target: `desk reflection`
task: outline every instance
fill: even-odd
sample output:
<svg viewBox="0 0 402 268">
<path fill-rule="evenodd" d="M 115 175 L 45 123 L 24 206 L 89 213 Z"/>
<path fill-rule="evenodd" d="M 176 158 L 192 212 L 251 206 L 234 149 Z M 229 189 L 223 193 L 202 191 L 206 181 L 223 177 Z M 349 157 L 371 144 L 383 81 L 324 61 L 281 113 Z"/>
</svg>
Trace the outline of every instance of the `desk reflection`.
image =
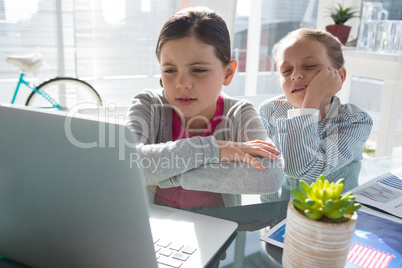
<svg viewBox="0 0 402 268">
<path fill-rule="evenodd" d="M 277 193 L 264 195 L 251 195 L 225 194 L 225 207 L 221 208 L 195 208 L 190 211 L 202 214 L 212 216 L 237 222 L 239 225 L 238 231 L 248 231 L 265 230 L 266 227 L 272 227 L 281 221 L 286 217 L 287 205 L 290 199 L 290 190 L 298 186 L 298 178 L 294 178 L 284 175 L 283 180 L 282 187 Z M 345 178 L 344 193 L 358 186 L 358 179 L 361 167 L 361 161 L 354 161 L 325 177 L 331 182 L 336 181 L 341 178 Z M 155 189 L 154 186 L 148 186 L 148 193 L 152 204 Z M 313 180 L 305 180 L 310 184 Z"/>
<path fill-rule="evenodd" d="M 284 175 L 282 187 L 277 193 L 264 195 L 226 195 L 225 204 L 225 208 L 196 208 L 191 211 L 198 213 L 217 217 L 237 222 L 239 225 L 238 231 L 253 231 L 262 229 L 266 227 L 272 227 L 281 221 L 286 217 L 287 205 L 290 199 L 290 190 L 298 186 L 298 179 Z M 330 182 L 335 181 L 341 178 L 345 178 L 344 193 L 358 186 L 358 179 L 361 167 L 360 161 L 353 161 L 344 167 L 326 176 Z M 153 201 L 153 197 L 154 188 L 148 186 L 148 190 L 151 204 Z M 310 183 L 314 180 L 305 180 Z"/>
<path fill-rule="evenodd" d="M 298 183 L 299 179 L 284 175 L 282 189 L 278 192 L 273 194 L 265 195 L 261 195 L 261 203 L 278 203 L 276 215 L 272 221 L 273 225 L 266 227 L 271 227 L 276 224 L 285 219 L 287 210 L 287 205 L 291 198 L 290 190 L 296 188 L 300 188 Z M 342 193 L 343 194 L 358 186 L 358 180 L 361 168 L 361 162 L 358 160 L 356 160 L 330 174 L 326 175 L 325 178 L 330 182 L 335 182 L 343 177 L 345 180 L 344 187 Z M 308 179 L 304 179 L 309 185 L 315 180 Z"/>
</svg>

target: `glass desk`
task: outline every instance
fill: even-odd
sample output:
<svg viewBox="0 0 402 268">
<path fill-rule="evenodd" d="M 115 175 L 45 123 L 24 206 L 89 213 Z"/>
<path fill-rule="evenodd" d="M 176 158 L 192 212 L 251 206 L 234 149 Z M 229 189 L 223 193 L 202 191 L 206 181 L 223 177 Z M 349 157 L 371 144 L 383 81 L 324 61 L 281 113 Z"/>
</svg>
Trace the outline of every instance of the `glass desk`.
<svg viewBox="0 0 402 268">
<path fill-rule="evenodd" d="M 282 249 L 263 242 L 259 239 L 265 232 L 265 228 L 274 226 L 286 217 L 286 210 L 290 197 L 290 193 L 288 187 L 296 185 L 296 180 L 285 176 L 283 186 L 279 193 L 270 195 L 240 195 L 235 198 L 239 203 L 230 207 L 215 209 L 207 209 L 196 212 L 234 221 L 239 224 L 238 235 L 227 251 L 226 259 L 220 261 L 219 267 L 234 268 L 282 267 L 281 265 Z M 328 180 L 335 181 L 340 178 L 346 178 L 344 190 L 345 192 L 376 177 L 397 168 L 402 167 L 402 156 L 392 157 L 369 158 L 353 162 L 337 172 L 326 177 Z"/>
<path fill-rule="evenodd" d="M 297 180 L 285 176 L 283 187 L 278 193 L 269 195 L 233 195 L 234 203 L 228 207 L 222 208 L 197 210 L 197 213 L 203 214 L 234 221 L 239 223 L 238 234 L 235 240 L 226 252 L 227 254 L 225 259 L 220 261 L 219 267 L 232 268 L 238 268 L 281 267 L 282 249 L 260 241 L 260 237 L 265 233 L 266 227 L 272 227 L 278 223 L 286 217 L 286 210 L 290 197 L 289 187 L 292 187 L 297 184 Z M 333 174 L 325 177 L 330 180 L 336 180 L 340 178 L 346 178 L 345 189 L 343 190 L 347 191 L 374 178 L 391 170 L 402 167 L 402 156 L 394 157 L 369 158 L 353 162 Z M 3 258 L 0 261 L 0 268 L 5 267 L 27 267 Z"/>
</svg>

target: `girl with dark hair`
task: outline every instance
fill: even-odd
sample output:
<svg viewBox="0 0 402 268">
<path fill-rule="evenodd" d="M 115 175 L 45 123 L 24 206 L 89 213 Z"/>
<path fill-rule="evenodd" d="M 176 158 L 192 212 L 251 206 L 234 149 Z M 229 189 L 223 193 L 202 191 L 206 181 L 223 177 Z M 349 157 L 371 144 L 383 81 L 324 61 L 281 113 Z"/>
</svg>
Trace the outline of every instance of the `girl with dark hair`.
<svg viewBox="0 0 402 268">
<path fill-rule="evenodd" d="M 135 96 L 127 114 L 127 123 L 139 140 L 137 147 L 141 154 L 133 157 L 132 163 L 142 165 L 147 185 L 156 184 L 155 203 L 190 209 L 206 207 L 221 207 L 231 200 L 228 196 L 221 194 L 260 193 L 271 193 L 280 190 L 282 179 L 282 170 L 278 157 L 279 153 L 272 144 L 266 142 L 267 136 L 262 122 L 253 106 L 248 102 L 236 100 L 225 96 L 221 91 L 223 85 L 229 85 L 235 73 L 237 62 L 231 59 L 229 32 L 223 19 L 209 8 L 193 8 L 180 11 L 169 19 L 161 30 L 156 49 L 156 55 L 161 71 L 161 83 L 163 90 L 145 90 Z"/>
</svg>

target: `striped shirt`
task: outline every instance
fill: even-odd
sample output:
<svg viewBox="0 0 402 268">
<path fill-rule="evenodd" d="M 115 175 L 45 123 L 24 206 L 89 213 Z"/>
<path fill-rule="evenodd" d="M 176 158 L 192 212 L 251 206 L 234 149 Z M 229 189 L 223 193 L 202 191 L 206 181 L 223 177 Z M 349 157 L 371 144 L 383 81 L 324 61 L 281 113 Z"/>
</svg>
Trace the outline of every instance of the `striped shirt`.
<svg viewBox="0 0 402 268">
<path fill-rule="evenodd" d="M 288 111 L 294 107 L 288 102 L 284 96 L 280 96 L 266 101 L 260 105 L 259 112 L 268 135 L 281 153 L 284 160 L 284 173 L 289 176 L 297 178 L 310 179 L 316 179 L 320 174 L 327 175 L 335 171 L 353 161 L 361 159 L 365 143 L 370 133 L 373 124 L 370 116 L 361 109 L 352 104 L 341 104 L 339 98 L 334 97 L 329 110 L 324 119 L 319 124 L 317 114 L 307 114 L 288 119 Z"/>
</svg>

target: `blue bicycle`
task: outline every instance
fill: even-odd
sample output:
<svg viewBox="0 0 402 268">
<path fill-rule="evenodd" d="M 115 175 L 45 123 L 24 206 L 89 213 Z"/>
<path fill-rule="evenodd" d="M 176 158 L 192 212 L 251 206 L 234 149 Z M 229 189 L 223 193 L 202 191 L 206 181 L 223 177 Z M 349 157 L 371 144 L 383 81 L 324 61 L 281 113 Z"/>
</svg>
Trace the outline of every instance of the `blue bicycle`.
<svg viewBox="0 0 402 268">
<path fill-rule="evenodd" d="M 67 77 L 57 77 L 44 82 L 37 86 L 25 80 L 24 77 L 26 72 L 34 72 L 38 70 L 42 64 L 42 56 L 38 53 L 19 56 L 13 56 L 7 57 L 6 61 L 10 64 L 16 67 L 21 71 L 18 83 L 12 98 L 11 103 L 15 102 L 19 89 L 22 84 L 30 88 L 32 91 L 26 101 L 25 105 L 28 106 L 44 108 L 53 108 L 64 111 L 69 110 L 76 105 L 95 104 L 102 107 L 102 102 L 101 98 L 95 89 L 91 85 L 84 81 L 77 78 Z"/>
</svg>

